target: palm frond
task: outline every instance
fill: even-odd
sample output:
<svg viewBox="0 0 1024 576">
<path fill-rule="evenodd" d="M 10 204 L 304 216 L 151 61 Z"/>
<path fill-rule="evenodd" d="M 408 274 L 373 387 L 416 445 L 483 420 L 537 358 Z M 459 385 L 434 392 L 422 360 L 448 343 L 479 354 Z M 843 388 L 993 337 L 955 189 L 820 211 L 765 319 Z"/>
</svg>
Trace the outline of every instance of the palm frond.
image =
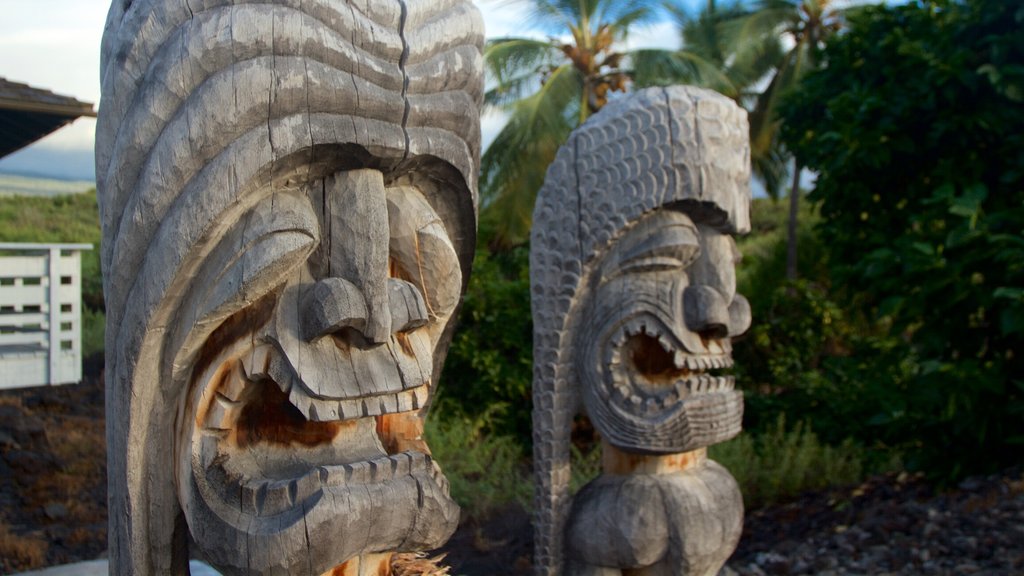
<svg viewBox="0 0 1024 576">
<path fill-rule="evenodd" d="M 557 62 L 560 58 L 561 54 L 560 50 L 549 41 L 527 38 L 513 38 L 499 38 L 488 41 L 484 50 L 484 63 L 493 80 L 500 85 L 507 79 L 520 76 L 525 72 L 537 72 L 540 67 Z"/>
<path fill-rule="evenodd" d="M 493 240 L 502 246 L 523 241 L 528 233 L 533 203 L 542 184 L 547 167 L 576 124 L 582 91 L 582 79 L 577 70 L 566 63 L 554 71 L 537 93 L 520 101 L 514 106 L 508 122 L 485 152 L 481 160 L 481 220 L 494 235 Z"/>
<path fill-rule="evenodd" d="M 636 87 L 661 86 L 676 84 L 690 84 L 710 88 L 731 97 L 736 97 L 738 89 L 731 79 L 726 75 L 718 64 L 686 50 L 672 51 L 647 49 L 630 52 L 630 68 L 628 72 Z"/>
<path fill-rule="evenodd" d="M 759 154 L 751 154 L 751 169 L 753 174 L 764 186 L 766 194 L 773 200 L 778 200 L 781 196 L 789 174 L 790 156 L 783 147 L 777 145 L 771 147 Z"/>
<path fill-rule="evenodd" d="M 538 90 L 543 81 L 543 74 L 536 72 L 528 72 L 513 78 L 508 78 L 501 84 L 493 86 L 485 92 L 484 102 L 486 110 L 509 110 L 519 101 L 530 96 Z"/>
</svg>

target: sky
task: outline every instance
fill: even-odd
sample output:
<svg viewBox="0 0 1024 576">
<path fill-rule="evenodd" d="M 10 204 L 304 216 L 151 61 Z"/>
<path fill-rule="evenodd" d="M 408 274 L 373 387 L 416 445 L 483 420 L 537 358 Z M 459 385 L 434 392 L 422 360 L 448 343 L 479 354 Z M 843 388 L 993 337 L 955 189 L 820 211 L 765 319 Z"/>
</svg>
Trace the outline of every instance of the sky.
<svg viewBox="0 0 1024 576">
<path fill-rule="evenodd" d="M 93 103 L 100 103 L 99 63 L 99 45 L 110 0 L 0 0 L 0 76 L 12 81 L 25 83 Z M 0 172 L 25 172 L 74 179 L 92 179 L 91 159 L 96 119 L 83 118 L 28 147 L 0 161 Z M 505 0 L 474 0 L 484 16 L 487 36 L 527 35 L 546 37 L 541 31 L 529 27 L 525 3 Z M 628 47 L 678 47 L 678 38 L 671 23 L 661 22 L 633 32 Z M 481 121 L 485 145 L 499 131 L 505 119 L 499 114 L 486 114 Z"/>
</svg>

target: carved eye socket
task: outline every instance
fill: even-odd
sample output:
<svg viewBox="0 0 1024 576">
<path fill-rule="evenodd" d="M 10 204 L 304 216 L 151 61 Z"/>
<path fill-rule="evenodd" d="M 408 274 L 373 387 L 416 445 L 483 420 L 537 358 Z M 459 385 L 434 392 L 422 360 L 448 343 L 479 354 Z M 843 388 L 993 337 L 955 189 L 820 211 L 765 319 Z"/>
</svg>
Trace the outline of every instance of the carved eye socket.
<svg viewBox="0 0 1024 576">
<path fill-rule="evenodd" d="M 225 316 L 253 301 L 257 300 L 283 281 L 289 272 L 305 260 L 315 247 L 319 236 L 317 218 L 305 199 L 282 193 L 256 206 L 224 238 L 210 256 L 209 266 L 214 278 L 197 307 L 200 318 Z"/>
<path fill-rule="evenodd" d="M 612 269 L 615 275 L 627 273 L 685 270 L 700 256 L 700 244 L 696 229 L 687 223 L 674 223 L 669 225 L 653 227 L 645 233 L 631 234 L 629 239 L 637 239 L 629 242 L 618 251 L 618 257 L 613 259 Z"/>
<path fill-rule="evenodd" d="M 412 283 L 421 292 L 431 320 L 447 317 L 454 309 L 461 295 L 462 276 L 458 257 L 440 218 L 418 190 L 410 186 L 396 186 L 387 189 L 390 236 L 390 276 Z"/>
</svg>

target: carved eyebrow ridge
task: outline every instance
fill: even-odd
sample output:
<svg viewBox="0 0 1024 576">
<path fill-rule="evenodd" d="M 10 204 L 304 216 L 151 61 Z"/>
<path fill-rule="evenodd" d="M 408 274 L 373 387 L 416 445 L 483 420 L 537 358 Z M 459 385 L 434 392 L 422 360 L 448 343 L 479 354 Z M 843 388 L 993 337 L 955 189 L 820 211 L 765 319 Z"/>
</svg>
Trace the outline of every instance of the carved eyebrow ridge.
<svg viewBox="0 0 1024 576">
<path fill-rule="evenodd" d="M 700 245 L 698 231 L 691 225 L 678 222 L 657 227 L 639 241 L 618 252 L 619 256 L 615 259 L 614 270 L 620 272 L 636 269 L 653 269 L 684 268 L 694 261 L 700 254 Z"/>
</svg>

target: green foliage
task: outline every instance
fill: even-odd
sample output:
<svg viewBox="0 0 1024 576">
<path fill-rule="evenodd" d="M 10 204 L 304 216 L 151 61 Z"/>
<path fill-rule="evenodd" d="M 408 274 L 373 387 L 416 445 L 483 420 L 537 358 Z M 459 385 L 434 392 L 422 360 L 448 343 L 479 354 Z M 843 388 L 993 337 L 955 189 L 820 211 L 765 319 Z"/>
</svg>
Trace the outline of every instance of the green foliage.
<svg viewBox="0 0 1024 576">
<path fill-rule="evenodd" d="M 488 421 L 493 432 L 515 436 L 523 446 L 529 446 L 531 434 L 532 332 L 528 267 L 529 249 L 527 245 L 493 255 L 484 249 L 478 251 L 473 270 L 441 381 L 440 394 L 445 401 L 447 410 L 474 417 L 489 414 Z"/>
<path fill-rule="evenodd" d="M 808 76 L 783 107 L 785 143 L 820 176 L 812 198 L 821 203 L 821 240 L 830 248 L 832 280 L 907 346 L 906 357 L 915 361 L 908 371 L 904 364 L 880 411 L 868 421 L 885 438 L 905 444 L 909 463 L 939 475 L 953 476 L 1017 464 L 1024 437 L 1024 371 L 1020 351 L 1024 349 L 1024 69 L 1024 7 L 999 0 L 956 1 L 938 0 L 893 7 L 870 7 L 850 18 L 850 31 L 830 42 L 824 53 L 826 68 Z"/>
<path fill-rule="evenodd" d="M 760 434 L 743 434 L 728 442 L 711 447 L 709 456 L 730 470 L 740 486 L 746 506 L 753 508 L 791 498 L 805 491 L 854 483 L 861 480 L 865 464 L 865 453 L 855 442 L 847 441 L 833 447 L 823 444 L 807 426 L 802 423 L 788 429 L 784 415 L 780 415 Z M 467 516 L 479 519 L 510 505 L 518 505 L 529 510 L 532 506 L 533 486 L 529 463 L 518 440 L 508 435 L 488 433 L 495 426 L 490 420 L 492 412 L 473 418 L 436 413 L 427 423 L 425 437 L 451 484 L 451 494 Z M 600 447 L 595 447 L 585 454 L 572 447 L 571 489 L 573 494 L 600 473 Z"/>
<path fill-rule="evenodd" d="M 780 414 L 773 424 L 757 435 L 744 434 L 728 442 L 709 448 L 709 456 L 727 468 L 739 484 L 747 507 L 754 508 L 796 496 L 801 492 L 854 483 L 861 479 L 864 466 L 864 457 L 861 449 L 851 441 L 846 441 L 835 447 L 822 444 L 808 426 L 800 422 L 791 429 L 787 429 L 784 415 Z"/>
<path fill-rule="evenodd" d="M 102 284 L 100 269 L 100 231 L 96 193 L 94 189 L 86 193 L 49 197 L 9 196 L 0 198 L 0 242 L 67 243 L 92 243 L 93 249 L 82 254 L 83 300 L 87 307 L 99 310 L 103 309 Z"/>
<path fill-rule="evenodd" d="M 856 312 L 856 305 L 830 294 L 825 286 L 805 281 L 779 285 L 763 309 L 758 309 L 759 318 L 743 341 L 736 346 L 738 380 L 747 391 L 745 427 L 762 432 L 771 426 L 777 414 L 784 413 L 798 416 L 826 443 L 837 446 L 851 437 L 870 449 L 872 460 L 887 460 L 894 447 L 895 440 L 878 428 L 876 421 L 878 414 L 889 411 L 898 402 L 916 365 L 903 340 L 888 334 L 885 325 L 873 324 Z"/>
<path fill-rule="evenodd" d="M 82 350 L 83 358 L 87 358 L 95 354 L 104 352 L 105 346 L 105 312 L 88 307 L 84 307 L 82 314 Z"/>
<path fill-rule="evenodd" d="M 462 507 L 465 514 L 479 519 L 502 507 L 515 503 L 528 507 L 532 494 L 528 467 L 524 459 L 521 446 L 512 436 L 489 433 L 492 411 L 475 418 L 436 414 L 427 421 L 425 436 L 435 459 L 442 464 L 446 476 L 450 481 L 452 498 Z"/>
<path fill-rule="evenodd" d="M 505 434 L 491 432 L 496 426 L 492 419 L 499 412 L 495 408 L 475 417 L 453 414 L 443 406 L 439 413 L 433 414 L 426 424 L 425 436 L 434 457 L 442 466 L 446 477 L 450 480 L 452 497 L 463 509 L 465 515 L 479 519 L 510 505 L 518 505 L 529 510 L 532 506 L 533 484 L 531 469 L 521 439 Z M 570 486 L 573 494 L 600 473 L 600 448 L 595 448 L 584 454 L 574 446 L 571 453 L 572 471 Z"/>
</svg>

